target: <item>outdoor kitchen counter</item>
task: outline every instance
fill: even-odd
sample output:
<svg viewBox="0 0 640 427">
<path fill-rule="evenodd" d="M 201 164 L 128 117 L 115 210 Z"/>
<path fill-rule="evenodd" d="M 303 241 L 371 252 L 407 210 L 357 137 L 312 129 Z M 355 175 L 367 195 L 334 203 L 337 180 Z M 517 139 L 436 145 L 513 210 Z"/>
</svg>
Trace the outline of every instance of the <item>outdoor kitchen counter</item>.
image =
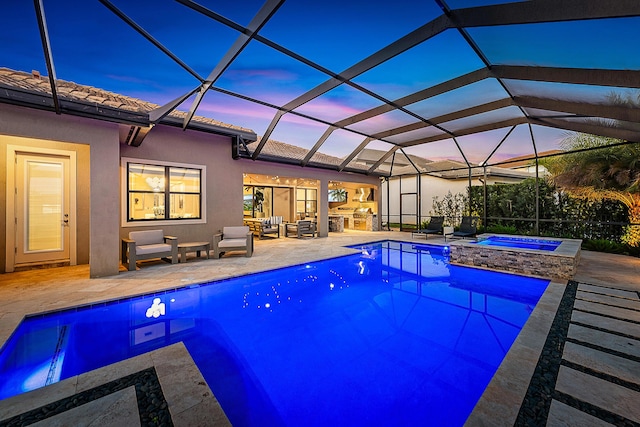
<svg viewBox="0 0 640 427">
<path fill-rule="evenodd" d="M 329 232 L 344 232 L 345 224 L 344 215 L 329 214 L 328 216 L 329 228 Z"/>
</svg>

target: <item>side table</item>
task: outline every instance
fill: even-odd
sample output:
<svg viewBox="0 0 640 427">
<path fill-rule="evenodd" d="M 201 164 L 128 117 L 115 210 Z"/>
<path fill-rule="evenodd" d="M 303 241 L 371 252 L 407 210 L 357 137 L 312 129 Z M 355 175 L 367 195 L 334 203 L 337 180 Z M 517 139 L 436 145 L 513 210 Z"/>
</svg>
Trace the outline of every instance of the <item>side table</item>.
<svg viewBox="0 0 640 427">
<path fill-rule="evenodd" d="M 197 257 L 201 257 L 201 251 L 205 252 L 206 259 L 209 259 L 209 254 L 211 243 L 202 241 L 203 242 L 194 242 L 178 243 L 178 250 L 180 254 L 180 263 L 187 262 L 186 255 L 187 252 L 196 252 Z"/>
<path fill-rule="evenodd" d="M 447 226 L 443 227 L 443 235 L 446 243 L 447 236 L 448 237 L 452 237 L 454 232 L 454 228 L 450 226 Z"/>
</svg>

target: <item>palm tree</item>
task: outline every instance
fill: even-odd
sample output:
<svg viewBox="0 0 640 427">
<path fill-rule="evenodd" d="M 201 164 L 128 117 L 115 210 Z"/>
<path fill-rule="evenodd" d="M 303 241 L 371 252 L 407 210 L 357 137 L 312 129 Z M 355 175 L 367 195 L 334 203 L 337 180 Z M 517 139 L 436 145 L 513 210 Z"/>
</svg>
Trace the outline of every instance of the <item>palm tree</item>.
<svg viewBox="0 0 640 427">
<path fill-rule="evenodd" d="M 619 145 L 625 141 L 610 138 L 580 133 L 570 133 L 561 142 L 562 149 L 570 153 L 543 161 L 545 165 L 552 175 L 552 179 L 557 185 L 578 196 L 599 199 L 603 198 L 617 200 L 625 204 L 629 210 L 629 217 L 631 224 L 640 224 L 640 144 L 634 143 Z M 622 241 L 632 246 L 640 246 L 640 225 L 629 225 L 625 230 Z"/>
</svg>

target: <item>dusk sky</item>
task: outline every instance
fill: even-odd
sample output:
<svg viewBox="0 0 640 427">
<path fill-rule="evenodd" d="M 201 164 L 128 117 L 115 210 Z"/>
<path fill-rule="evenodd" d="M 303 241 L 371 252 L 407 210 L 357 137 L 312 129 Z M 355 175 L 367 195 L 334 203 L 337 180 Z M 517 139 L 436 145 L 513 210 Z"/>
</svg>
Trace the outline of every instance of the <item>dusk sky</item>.
<svg viewBox="0 0 640 427">
<path fill-rule="evenodd" d="M 159 50 L 97 0 L 43 0 L 57 77 L 163 105 L 199 86 L 198 79 Z M 443 13 L 435 1 L 396 0 L 389 1 L 287 0 L 258 34 L 334 73 L 340 73 Z M 640 18 L 470 28 L 469 33 L 491 64 L 624 69 L 640 69 L 639 43 L 620 43 L 620 39 L 640 41 Z M 237 38 L 238 32 L 174 0 L 112 0 L 112 4 L 141 26 L 202 78 L 206 78 Z M 483 63 L 457 30 L 448 30 L 353 78 L 353 82 L 391 101 L 484 67 Z M 214 88 L 281 106 L 328 80 L 329 76 L 254 39 L 214 84 Z M 0 66 L 27 72 L 34 70 L 47 73 L 32 1 L 11 1 L 1 5 L 3 24 L 0 28 Z M 277 110 L 216 91 L 208 91 L 196 114 L 254 130 L 259 136 L 264 133 Z M 508 97 L 504 87 L 494 80 L 488 79 L 406 106 L 407 110 L 427 119 Z M 332 123 L 383 104 L 380 100 L 343 83 L 293 111 Z M 348 130 L 335 130 L 320 151 L 343 158 L 364 140 L 364 136 L 416 122 L 416 118 L 399 110 L 348 126 Z M 551 95 L 562 92 L 565 99 L 599 102 L 617 89 L 590 86 L 508 80 L 505 84 L 512 95 Z M 327 128 L 327 124 L 286 113 L 270 138 L 310 149 Z M 476 163 L 483 161 L 510 129 L 506 128 L 457 138 L 469 161 Z M 209 0 L 199 4 L 245 27 L 264 3 L 259 0 L 228 2 Z M 521 124 L 494 155 L 493 161 L 534 153 L 528 126 Z M 453 132 L 499 120 L 523 117 L 518 107 L 508 107 L 442 125 Z M 433 159 L 446 158 L 463 160 L 452 140 L 409 148 L 406 152 Z M 537 152 L 555 149 L 567 132 L 534 125 Z M 430 127 L 372 143 L 367 147 L 388 151 L 394 143 L 442 134 L 440 130 Z M 499 0 L 448 0 L 451 9 L 507 2 Z M 188 99 L 178 109 L 188 112 L 193 99 Z"/>
</svg>

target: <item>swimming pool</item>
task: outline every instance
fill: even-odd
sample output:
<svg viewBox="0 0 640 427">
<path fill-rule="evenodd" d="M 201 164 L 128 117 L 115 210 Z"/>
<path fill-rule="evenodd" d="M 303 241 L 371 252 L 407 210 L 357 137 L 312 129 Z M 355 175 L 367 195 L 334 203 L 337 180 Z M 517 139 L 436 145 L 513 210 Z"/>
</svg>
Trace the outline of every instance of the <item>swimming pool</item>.
<svg viewBox="0 0 640 427">
<path fill-rule="evenodd" d="M 514 248 L 550 251 L 555 251 L 563 241 L 558 240 L 540 239 L 509 236 L 498 236 L 494 235 L 487 238 L 470 243 L 474 244 Z"/>
<path fill-rule="evenodd" d="M 358 247 L 358 254 L 124 300 L 88 306 L 29 318 L 22 322 L 0 353 L 0 399 L 155 349 L 183 341 L 234 426 L 296 425 L 462 425 L 485 388 L 547 286 L 549 281 L 450 265 L 443 247 L 388 241 Z"/>
</svg>

